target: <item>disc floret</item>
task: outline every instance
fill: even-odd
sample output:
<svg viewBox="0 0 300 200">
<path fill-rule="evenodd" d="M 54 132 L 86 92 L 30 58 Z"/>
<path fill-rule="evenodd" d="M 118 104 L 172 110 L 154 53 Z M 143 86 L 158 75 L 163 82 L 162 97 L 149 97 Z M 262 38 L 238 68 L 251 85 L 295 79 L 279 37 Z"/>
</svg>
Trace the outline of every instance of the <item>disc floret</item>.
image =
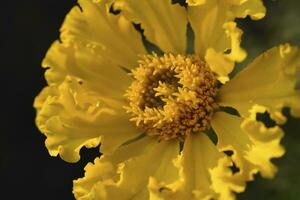
<svg viewBox="0 0 300 200">
<path fill-rule="evenodd" d="M 129 106 L 126 107 L 127 112 L 132 116 L 131 120 L 136 122 L 137 126 L 144 129 L 147 134 L 153 136 L 157 136 L 161 139 L 167 140 L 175 138 L 183 139 L 186 136 L 193 133 L 203 132 L 209 128 L 209 122 L 213 113 L 218 107 L 215 102 L 215 98 L 217 93 L 216 78 L 214 74 L 210 69 L 208 65 L 197 56 L 193 55 L 181 55 L 165 54 L 159 57 L 157 54 L 143 56 L 139 61 L 139 67 L 132 71 L 133 77 L 135 79 L 127 91 L 126 95 L 129 101 Z"/>
</svg>

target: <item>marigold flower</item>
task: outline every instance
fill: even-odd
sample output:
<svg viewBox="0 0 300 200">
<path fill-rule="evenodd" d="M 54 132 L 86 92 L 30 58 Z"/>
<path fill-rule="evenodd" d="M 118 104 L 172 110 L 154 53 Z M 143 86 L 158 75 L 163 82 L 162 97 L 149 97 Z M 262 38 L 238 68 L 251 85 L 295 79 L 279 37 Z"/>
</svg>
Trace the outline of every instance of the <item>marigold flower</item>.
<svg viewBox="0 0 300 200">
<path fill-rule="evenodd" d="M 279 125 L 287 121 L 281 112 L 282 107 L 290 107 L 292 115 L 300 117 L 300 93 L 295 87 L 300 66 L 300 53 L 298 48 L 285 44 L 271 49 L 259 56 L 248 66 L 230 81 L 228 75 L 233 69 L 235 62 L 242 62 L 247 54 L 240 46 L 242 31 L 236 27 L 235 19 L 249 16 L 253 19 L 259 19 L 265 16 L 265 8 L 260 0 L 188 0 L 186 7 L 171 3 L 171 0 L 114 0 L 79 0 L 79 5 L 74 7 L 67 16 L 61 30 L 61 40 L 53 43 L 42 64 L 47 69 L 45 75 L 48 85 L 37 97 L 34 104 L 37 111 L 36 123 L 41 132 L 47 136 L 46 145 L 51 156 L 59 155 L 67 162 L 77 162 L 80 158 L 79 152 L 82 147 L 97 147 L 101 142 L 100 151 L 103 155 L 85 167 L 85 177 L 74 181 L 73 192 L 76 198 L 81 200 L 116 199 L 160 200 L 175 199 L 234 199 L 234 192 L 244 192 L 246 182 L 252 180 L 255 173 L 260 172 L 263 177 L 272 178 L 276 172 L 276 167 L 269 160 L 284 155 L 284 149 L 279 143 L 284 134 L 279 126 L 267 127 L 256 119 L 256 114 L 267 112 Z M 194 53 L 187 53 L 187 32 L 188 22 L 194 33 Z M 146 40 L 160 48 L 163 54 L 148 52 L 144 44 Z M 207 136 L 210 129 L 214 130 L 218 139 L 215 143 Z M 145 38 L 136 30 L 132 23 L 141 24 Z M 234 115 L 226 112 L 227 106 L 236 109 L 238 114 Z M 232 167 L 239 169 L 233 172 Z"/>
</svg>

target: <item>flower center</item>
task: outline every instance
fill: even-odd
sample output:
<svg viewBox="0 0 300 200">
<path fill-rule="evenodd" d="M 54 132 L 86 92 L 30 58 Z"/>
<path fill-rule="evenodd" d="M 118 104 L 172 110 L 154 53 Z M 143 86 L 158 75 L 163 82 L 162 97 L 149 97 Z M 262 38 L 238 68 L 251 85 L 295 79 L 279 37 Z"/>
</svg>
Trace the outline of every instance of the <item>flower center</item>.
<svg viewBox="0 0 300 200">
<path fill-rule="evenodd" d="M 184 139 L 184 137 L 190 134 L 204 131 L 208 129 L 211 116 L 218 106 L 215 102 L 215 97 L 217 93 L 216 82 L 216 77 L 205 62 L 195 55 L 180 55 L 166 54 L 160 57 L 155 54 L 151 55 L 145 55 L 139 62 L 139 67 L 132 71 L 132 73 L 135 79 L 127 91 L 126 96 L 129 101 L 129 106 L 125 108 L 132 116 L 131 120 L 136 122 L 137 126 L 144 129 L 148 135 L 157 136 L 161 139 L 169 140 L 175 138 Z"/>
</svg>

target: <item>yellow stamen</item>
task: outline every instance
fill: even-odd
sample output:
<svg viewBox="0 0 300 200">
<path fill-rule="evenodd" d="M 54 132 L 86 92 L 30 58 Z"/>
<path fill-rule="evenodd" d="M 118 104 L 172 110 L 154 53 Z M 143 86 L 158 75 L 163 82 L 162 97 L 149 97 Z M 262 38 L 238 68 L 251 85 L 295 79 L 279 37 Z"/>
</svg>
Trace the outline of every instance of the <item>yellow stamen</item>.
<svg viewBox="0 0 300 200">
<path fill-rule="evenodd" d="M 136 122 L 137 126 L 143 128 L 150 136 L 157 136 L 161 139 L 167 140 L 175 138 L 181 139 L 190 134 L 204 131 L 208 129 L 210 119 L 213 113 L 218 107 L 214 100 L 217 92 L 215 76 L 205 62 L 195 55 L 180 55 L 166 54 L 160 57 L 155 54 L 151 55 L 145 55 L 139 62 L 139 67 L 132 71 L 132 73 L 135 79 L 127 91 L 126 95 L 129 101 L 129 106 L 125 108 L 132 116 L 131 120 Z"/>
</svg>

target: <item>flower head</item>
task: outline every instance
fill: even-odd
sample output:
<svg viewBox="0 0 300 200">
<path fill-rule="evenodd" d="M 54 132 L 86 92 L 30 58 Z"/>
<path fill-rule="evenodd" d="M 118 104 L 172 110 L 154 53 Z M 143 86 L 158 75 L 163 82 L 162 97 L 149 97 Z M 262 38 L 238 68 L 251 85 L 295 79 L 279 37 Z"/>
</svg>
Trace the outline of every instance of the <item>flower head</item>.
<svg viewBox="0 0 300 200">
<path fill-rule="evenodd" d="M 42 64 L 47 69 L 45 74 L 48 84 L 36 99 L 34 105 L 37 110 L 36 122 L 41 132 L 47 136 L 46 145 L 51 156 L 59 155 L 68 162 L 75 162 L 80 159 L 79 152 L 82 147 L 96 147 L 101 143 L 100 148 L 101 156 L 86 166 L 84 177 L 74 181 L 74 196 L 79 200 L 117 199 L 158 200 L 179 199 L 234 199 L 234 192 L 242 192 L 245 188 L 246 182 L 252 180 L 254 174 L 260 172 L 263 177 L 270 178 L 274 176 L 276 168 L 269 160 L 283 155 L 284 149 L 279 143 L 284 134 L 279 126 L 267 127 L 256 119 L 256 114 L 267 112 L 279 125 L 286 121 L 280 110 L 284 107 L 290 107 L 294 116 L 300 117 L 300 93 L 295 87 L 297 74 L 300 69 L 300 53 L 298 49 L 287 44 L 273 48 L 258 57 L 240 73 L 230 81 L 228 75 L 233 69 L 235 62 L 242 62 L 247 54 L 240 46 L 242 31 L 236 27 L 235 19 L 249 16 L 253 19 L 261 19 L 266 11 L 260 0 L 189 0 L 185 7 L 167 0 L 156 1 L 152 0 L 79 0 L 79 6 L 75 6 L 67 16 L 61 30 L 61 40 L 53 43 Z M 193 52 L 186 51 L 189 41 L 186 36 L 189 23 L 194 35 Z M 152 43 L 162 51 L 154 52 L 147 52 L 146 43 Z M 212 129 L 216 132 L 217 141 L 212 141 L 209 136 Z M 238 114 L 231 114 L 225 110 L 229 107 L 235 109 Z M 133 24 L 141 24 L 142 34 Z M 234 165 L 237 171 L 230 170 Z"/>
</svg>

